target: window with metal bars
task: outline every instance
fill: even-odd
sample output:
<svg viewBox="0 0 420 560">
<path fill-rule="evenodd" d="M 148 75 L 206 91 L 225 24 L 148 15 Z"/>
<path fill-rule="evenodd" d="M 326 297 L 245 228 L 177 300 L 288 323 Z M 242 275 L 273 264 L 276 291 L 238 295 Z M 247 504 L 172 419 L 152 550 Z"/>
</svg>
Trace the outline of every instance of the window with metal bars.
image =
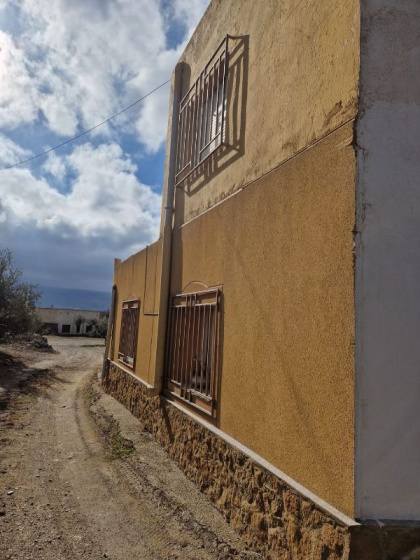
<svg viewBox="0 0 420 560">
<path fill-rule="evenodd" d="M 212 289 L 206 291 L 187 294 L 175 295 L 171 297 L 170 312 L 168 327 L 168 339 L 166 359 L 166 391 L 176 398 L 186 402 L 214 418 L 216 411 L 216 400 L 218 380 L 219 316 L 220 308 L 220 289 Z"/>
<path fill-rule="evenodd" d="M 176 185 L 178 185 L 194 172 L 203 162 L 225 142 L 226 113 L 227 97 L 226 93 L 228 73 L 228 42 L 229 36 L 226 36 L 196 81 L 181 101 L 179 114 L 176 168 Z"/>
<path fill-rule="evenodd" d="M 140 306 L 140 300 L 123 301 L 120 335 L 118 357 L 121 362 L 134 369 L 136 353 L 139 318 Z"/>
</svg>

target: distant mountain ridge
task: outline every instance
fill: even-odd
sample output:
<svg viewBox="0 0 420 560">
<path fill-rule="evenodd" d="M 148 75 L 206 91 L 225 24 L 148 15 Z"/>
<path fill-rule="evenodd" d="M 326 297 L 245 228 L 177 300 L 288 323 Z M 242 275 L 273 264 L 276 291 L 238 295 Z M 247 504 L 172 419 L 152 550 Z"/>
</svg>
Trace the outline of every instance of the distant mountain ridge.
<svg viewBox="0 0 420 560">
<path fill-rule="evenodd" d="M 43 294 L 37 303 L 37 307 L 45 307 L 68 308 L 85 310 L 104 311 L 108 310 L 110 305 L 111 291 L 107 292 L 88 290 L 53 287 L 38 285 Z"/>
</svg>

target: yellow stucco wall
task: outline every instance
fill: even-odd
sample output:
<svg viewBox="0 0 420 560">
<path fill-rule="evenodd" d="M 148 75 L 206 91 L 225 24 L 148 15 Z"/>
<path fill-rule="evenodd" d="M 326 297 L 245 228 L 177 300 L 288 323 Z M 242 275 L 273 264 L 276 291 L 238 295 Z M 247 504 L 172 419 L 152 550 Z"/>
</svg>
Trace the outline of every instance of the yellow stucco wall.
<svg viewBox="0 0 420 560">
<path fill-rule="evenodd" d="M 213 0 L 182 56 L 184 92 L 196 78 L 225 34 L 237 37 L 232 41 L 227 130 L 233 147 L 211 159 L 194 181 L 176 189 L 171 280 L 170 292 L 180 292 L 192 281 L 223 286 L 222 370 L 218 420 L 219 428 L 256 452 L 303 485 L 351 517 L 354 512 L 354 432 L 354 311 L 353 234 L 355 211 L 355 162 L 352 144 L 354 119 L 357 113 L 359 58 L 359 0 L 340 1 L 294 0 L 256 2 L 252 0 Z M 114 358 L 117 362 L 121 301 L 137 294 L 142 303 L 135 374 L 152 385 L 158 318 L 143 311 L 157 313 L 161 241 L 120 264 L 115 271 L 118 294 Z M 164 207 L 170 155 L 167 149 L 163 202 Z"/>
<path fill-rule="evenodd" d="M 315 493 L 347 514 L 353 515 L 353 419 L 354 362 L 353 231 L 355 210 L 355 160 L 352 146 L 353 126 L 349 123 L 280 167 L 274 172 L 174 232 L 171 292 L 179 292 L 191 281 L 199 280 L 209 286 L 223 284 L 223 349 L 219 425 L 222 430 L 246 445 Z"/>
<path fill-rule="evenodd" d="M 137 351 L 135 366 L 133 370 L 125 366 L 130 371 L 148 383 L 152 384 L 154 380 L 154 372 L 157 320 L 159 298 L 156 287 L 159 283 L 160 266 L 162 243 L 161 239 L 115 267 L 114 272 L 114 282 L 117 286 L 117 295 L 113 352 L 111 358 L 118 363 L 118 348 L 120 333 L 122 306 L 123 301 L 136 298 L 140 299 L 141 304 L 138 334 Z"/>
<path fill-rule="evenodd" d="M 232 148 L 212 159 L 209 165 L 204 165 L 196 180 L 177 189 L 175 224 L 179 225 L 188 221 L 227 196 L 287 159 L 355 116 L 357 110 L 359 57 L 359 0 L 302 0 L 263 1 L 247 0 L 213 0 L 187 46 L 180 60 L 184 65 L 182 85 L 184 93 L 198 76 L 226 33 L 236 37 L 230 41 L 230 75 L 228 83 L 228 97 L 227 140 Z"/>
</svg>

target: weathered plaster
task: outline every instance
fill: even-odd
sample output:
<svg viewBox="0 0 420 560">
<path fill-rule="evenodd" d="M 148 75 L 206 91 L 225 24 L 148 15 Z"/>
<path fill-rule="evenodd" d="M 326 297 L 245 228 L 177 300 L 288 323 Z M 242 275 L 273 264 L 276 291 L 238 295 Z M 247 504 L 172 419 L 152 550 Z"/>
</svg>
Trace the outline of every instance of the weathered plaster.
<svg viewBox="0 0 420 560">
<path fill-rule="evenodd" d="M 159 299 L 157 288 L 159 282 L 162 242 L 161 239 L 116 266 L 114 270 L 114 282 L 117 286 L 117 293 L 113 340 L 110 357 L 113 361 L 118 362 L 118 347 L 120 334 L 122 305 L 123 301 L 136 298 L 140 299 L 140 317 L 138 331 L 137 350 L 135 366 L 132 372 L 150 385 L 154 383 L 154 374 L 156 339 Z"/>
<path fill-rule="evenodd" d="M 194 481 L 236 531 L 254 548 L 263 552 L 268 560 L 412 560 L 418 558 L 419 526 L 371 526 L 361 525 L 347 518 L 292 481 L 263 460 L 212 426 L 183 411 L 180 407 L 159 396 L 151 396 L 146 387 L 115 364 L 110 364 L 106 374 L 102 381 L 104 389 L 127 407 L 166 450 L 190 479 Z"/>
<path fill-rule="evenodd" d="M 419 408 L 420 386 L 420 96 L 420 3 L 416 0 L 365 0 L 362 4 L 362 27 L 360 104 L 357 132 L 358 155 L 356 253 L 356 468 L 355 473 L 356 515 L 361 518 L 420 519 L 420 419 Z"/>
<path fill-rule="evenodd" d="M 150 397 L 144 387 L 129 376 L 117 366 L 111 364 L 103 383 L 105 390 L 124 404 L 143 424 L 145 429 L 151 432 L 157 440 L 177 462 L 189 478 L 193 480 L 233 527 L 251 546 L 267 554 L 267 558 L 292 558 L 296 560 L 348 560 L 351 537 L 348 525 L 322 509 L 317 504 L 259 465 L 248 456 L 225 441 L 204 426 L 160 397 Z"/>
<path fill-rule="evenodd" d="M 227 141 L 230 147 L 205 165 L 195 181 L 183 185 L 176 190 L 175 224 L 179 225 L 188 221 L 332 131 L 354 117 L 357 111 L 359 59 L 359 0 L 290 0 L 257 2 L 253 0 L 213 0 L 193 35 L 181 58 L 185 66 L 183 86 L 184 93 L 198 76 L 226 33 L 235 37 L 231 42 L 230 76 L 228 82 L 228 96 Z"/>
<path fill-rule="evenodd" d="M 335 131 L 314 147 L 305 151 L 256 183 L 174 231 L 171 282 L 171 293 L 181 292 L 189 282 L 200 281 L 209 286 L 223 285 L 221 384 L 219 407 L 219 427 L 346 514 L 353 515 L 353 458 L 354 330 L 353 231 L 355 210 L 355 158 L 352 146 L 353 124 L 349 123 Z"/>
</svg>

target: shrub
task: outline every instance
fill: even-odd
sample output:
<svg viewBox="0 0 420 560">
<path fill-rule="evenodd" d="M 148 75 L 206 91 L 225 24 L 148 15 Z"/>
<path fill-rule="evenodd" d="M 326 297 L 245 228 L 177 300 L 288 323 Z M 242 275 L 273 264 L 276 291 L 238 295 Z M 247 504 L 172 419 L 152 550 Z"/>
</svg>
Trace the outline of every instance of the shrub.
<svg viewBox="0 0 420 560">
<path fill-rule="evenodd" d="M 41 294 L 37 286 L 33 284 L 21 282 L 22 272 L 14 266 L 12 252 L 8 249 L 0 250 L 0 338 L 7 336 L 33 332 L 39 326 L 35 305 Z"/>
<path fill-rule="evenodd" d="M 88 336 L 98 338 L 106 338 L 108 325 L 108 321 L 105 319 L 90 319 L 86 324 L 90 327 L 89 331 Z"/>
</svg>

